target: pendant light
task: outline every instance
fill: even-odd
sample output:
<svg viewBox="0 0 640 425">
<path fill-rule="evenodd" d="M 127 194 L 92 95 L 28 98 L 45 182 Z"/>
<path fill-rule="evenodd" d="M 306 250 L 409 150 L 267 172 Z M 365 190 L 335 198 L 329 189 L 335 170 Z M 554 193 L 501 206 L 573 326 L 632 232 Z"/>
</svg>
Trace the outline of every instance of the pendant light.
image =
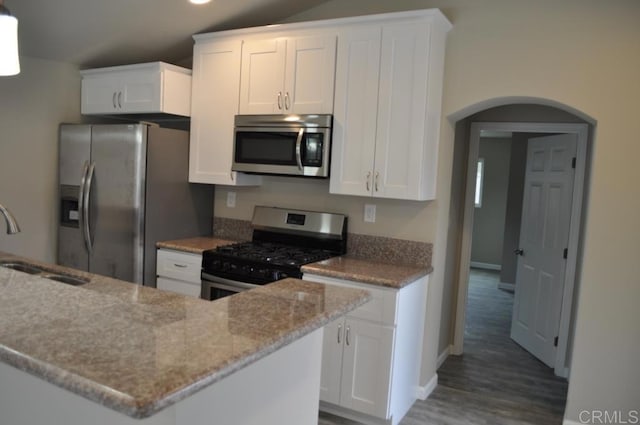
<svg viewBox="0 0 640 425">
<path fill-rule="evenodd" d="M 15 75 L 20 73 L 20 68 L 18 50 L 18 42 L 17 31 L 18 21 L 4 5 L 4 1 L 0 0 L 0 76 L 6 76 Z"/>
</svg>

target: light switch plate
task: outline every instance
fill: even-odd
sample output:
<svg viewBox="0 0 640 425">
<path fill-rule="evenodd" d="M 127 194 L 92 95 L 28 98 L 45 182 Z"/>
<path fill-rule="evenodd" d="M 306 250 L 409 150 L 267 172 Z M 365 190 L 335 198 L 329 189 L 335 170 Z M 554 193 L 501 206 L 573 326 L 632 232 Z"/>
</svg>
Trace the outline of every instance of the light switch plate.
<svg viewBox="0 0 640 425">
<path fill-rule="evenodd" d="M 236 192 L 232 191 L 229 191 L 227 194 L 227 199 L 226 203 L 227 207 L 231 208 L 235 208 L 236 206 Z"/>
<path fill-rule="evenodd" d="M 376 219 L 376 205 L 374 204 L 365 204 L 364 209 L 364 221 L 367 222 L 374 223 Z"/>
</svg>

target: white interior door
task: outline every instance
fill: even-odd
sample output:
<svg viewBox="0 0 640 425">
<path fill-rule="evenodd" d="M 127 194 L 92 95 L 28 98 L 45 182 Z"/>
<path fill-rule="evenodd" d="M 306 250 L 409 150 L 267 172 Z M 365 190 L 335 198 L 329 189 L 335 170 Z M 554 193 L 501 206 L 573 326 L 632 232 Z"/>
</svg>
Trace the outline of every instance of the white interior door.
<svg viewBox="0 0 640 425">
<path fill-rule="evenodd" d="M 563 134 L 530 139 L 528 145 L 519 253 L 511 332 L 512 339 L 550 367 L 554 367 L 562 301 L 566 261 L 565 253 L 568 243 L 574 179 L 574 158 L 576 154 L 577 138 L 576 134 Z"/>
</svg>

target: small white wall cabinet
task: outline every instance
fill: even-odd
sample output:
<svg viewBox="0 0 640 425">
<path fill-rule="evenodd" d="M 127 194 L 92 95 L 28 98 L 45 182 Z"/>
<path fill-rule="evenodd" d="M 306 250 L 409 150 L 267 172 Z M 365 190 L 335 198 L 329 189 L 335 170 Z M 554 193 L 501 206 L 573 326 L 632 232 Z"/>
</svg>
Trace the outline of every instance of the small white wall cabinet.
<svg viewBox="0 0 640 425">
<path fill-rule="evenodd" d="M 319 35 L 315 36 L 285 37 L 253 40 L 245 43 L 242 49 L 242 63 L 239 112 L 243 114 L 285 114 L 289 113 L 306 114 L 332 113 L 335 69 L 336 35 Z"/>
<path fill-rule="evenodd" d="M 190 296 L 200 297 L 201 289 L 201 276 L 200 276 L 202 260 L 202 255 L 198 254 L 181 252 L 167 249 L 157 249 L 157 275 L 156 288 Z"/>
<path fill-rule="evenodd" d="M 398 424 L 416 400 L 419 382 L 428 277 L 423 277 L 398 290 L 305 273 L 302 279 L 336 285 L 364 289 L 371 291 L 372 299 L 368 303 L 353 311 L 349 315 L 326 326 L 324 335 L 320 397 L 322 410 L 369 424 Z"/>
<path fill-rule="evenodd" d="M 408 14 L 396 14 L 384 21 L 355 24 L 343 29 L 338 36 L 331 175 L 330 193 L 414 200 L 427 200 L 435 198 L 444 60 L 445 36 L 451 25 L 438 10 L 427 10 Z"/>
<path fill-rule="evenodd" d="M 190 140 L 189 182 L 228 185 L 260 185 L 261 177 L 232 171 L 234 117 L 238 112 L 242 38 L 218 39 L 203 36 L 196 36 L 196 44 L 194 48 L 193 65 L 192 110 Z"/>
<path fill-rule="evenodd" d="M 184 116 L 191 116 L 191 70 L 161 62 L 92 69 L 81 71 L 82 80 L 81 101 L 81 113 L 86 115 L 95 114 L 163 113 Z"/>
</svg>

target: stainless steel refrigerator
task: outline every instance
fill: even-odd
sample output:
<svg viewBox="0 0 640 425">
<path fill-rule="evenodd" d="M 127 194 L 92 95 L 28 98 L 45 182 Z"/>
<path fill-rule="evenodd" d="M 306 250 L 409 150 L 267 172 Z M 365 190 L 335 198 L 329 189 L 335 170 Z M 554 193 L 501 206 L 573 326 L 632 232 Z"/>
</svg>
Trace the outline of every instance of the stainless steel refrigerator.
<svg viewBox="0 0 640 425">
<path fill-rule="evenodd" d="M 120 124 L 98 125 L 62 124 L 59 130 L 59 154 L 60 214 L 58 238 L 58 264 L 149 286 L 156 286 L 156 241 L 212 234 L 213 186 L 188 183 L 188 170 L 189 142 L 188 132 L 143 124 Z"/>
</svg>

